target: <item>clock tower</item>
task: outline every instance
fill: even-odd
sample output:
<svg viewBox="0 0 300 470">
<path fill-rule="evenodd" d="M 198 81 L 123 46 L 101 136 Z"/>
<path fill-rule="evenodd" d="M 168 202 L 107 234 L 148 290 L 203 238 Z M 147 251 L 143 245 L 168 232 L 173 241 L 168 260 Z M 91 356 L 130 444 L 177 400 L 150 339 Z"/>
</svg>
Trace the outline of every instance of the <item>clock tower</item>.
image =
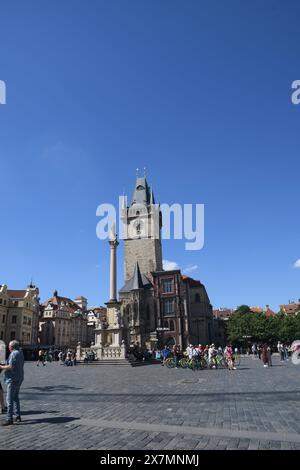
<svg viewBox="0 0 300 470">
<path fill-rule="evenodd" d="M 162 222 L 159 204 L 155 204 L 153 192 L 149 187 L 145 177 L 137 177 L 132 199 L 130 207 L 122 207 L 122 219 L 124 226 L 124 278 L 125 282 L 133 276 L 136 263 L 138 263 L 141 273 L 146 274 L 155 271 L 162 271 L 162 261 L 161 230 Z"/>
</svg>

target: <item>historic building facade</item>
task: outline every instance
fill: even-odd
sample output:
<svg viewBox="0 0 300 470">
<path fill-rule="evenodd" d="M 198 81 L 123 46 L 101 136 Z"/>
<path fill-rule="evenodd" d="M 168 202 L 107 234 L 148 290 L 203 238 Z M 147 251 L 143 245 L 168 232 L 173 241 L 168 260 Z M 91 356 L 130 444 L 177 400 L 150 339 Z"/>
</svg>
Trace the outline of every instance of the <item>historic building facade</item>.
<svg viewBox="0 0 300 470">
<path fill-rule="evenodd" d="M 9 290 L 6 285 L 0 285 L 0 340 L 3 340 L 6 344 L 15 339 L 19 341 L 23 347 L 30 345 L 37 344 L 38 336 L 39 308 L 39 289 L 31 284 L 26 289 L 22 290 Z"/>
<path fill-rule="evenodd" d="M 42 347 L 53 347 L 59 349 L 64 349 L 68 348 L 75 349 L 79 342 L 84 346 L 90 345 L 88 343 L 87 300 L 81 296 L 74 300 L 65 297 L 59 296 L 56 290 L 52 297 L 41 305 L 39 328 L 39 342 Z"/>
<path fill-rule="evenodd" d="M 182 275 L 180 270 L 163 271 L 161 234 L 162 218 L 159 205 L 155 204 L 153 192 L 149 187 L 145 177 L 137 178 L 130 207 L 122 208 L 122 218 L 124 226 L 124 285 L 119 292 L 124 339 L 127 345 L 138 342 L 142 346 L 150 348 L 160 347 L 166 344 L 172 345 L 177 344 L 184 348 L 190 343 L 195 344 L 210 344 L 214 338 L 214 331 L 212 309 L 205 287 L 201 282 Z"/>
</svg>

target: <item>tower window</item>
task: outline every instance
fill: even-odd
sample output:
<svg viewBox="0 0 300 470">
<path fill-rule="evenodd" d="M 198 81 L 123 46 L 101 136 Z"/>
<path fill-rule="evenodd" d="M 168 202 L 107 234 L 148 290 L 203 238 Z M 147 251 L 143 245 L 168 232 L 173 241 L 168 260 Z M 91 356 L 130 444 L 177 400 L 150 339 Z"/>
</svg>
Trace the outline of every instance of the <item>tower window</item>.
<svg viewBox="0 0 300 470">
<path fill-rule="evenodd" d="M 195 302 L 199 303 L 200 301 L 200 297 L 199 293 L 196 293 L 195 298 Z"/>
</svg>

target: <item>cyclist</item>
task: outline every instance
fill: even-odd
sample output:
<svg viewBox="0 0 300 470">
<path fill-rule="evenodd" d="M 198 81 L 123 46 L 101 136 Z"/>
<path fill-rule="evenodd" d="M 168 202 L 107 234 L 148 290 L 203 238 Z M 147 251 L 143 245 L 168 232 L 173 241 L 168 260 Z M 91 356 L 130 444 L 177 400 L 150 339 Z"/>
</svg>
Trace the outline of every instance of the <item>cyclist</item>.
<svg viewBox="0 0 300 470">
<path fill-rule="evenodd" d="M 168 356 L 169 357 L 171 352 L 167 345 L 165 345 L 164 349 L 162 351 L 162 355 L 163 359 L 162 363 L 163 367 L 167 358 L 168 360 Z"/>
<path fill-rule="evenodd" d="M 194 349 L 191 343 L 187 348 L 186 351 L 186 353 L 189 359 L 192 359 L 193 355 L 193 349 Z"/>
<path fill-rule="evenodd" d="M 214 344 L 211 344 L 208 351 L 208 358 L 209 366 L 212 368 L 216 368 L 216 359 L 217 351 Z"/>
<path fill-rule="evenodd" d="M 225 351 L 224 351 L 228 366 L 228 369 L 231 370 L 236 370 L 236 368 L 234 365 L 233 356 L 233 352 L 231 344 L 228 344 L 225 349 Z"/>
</svg>

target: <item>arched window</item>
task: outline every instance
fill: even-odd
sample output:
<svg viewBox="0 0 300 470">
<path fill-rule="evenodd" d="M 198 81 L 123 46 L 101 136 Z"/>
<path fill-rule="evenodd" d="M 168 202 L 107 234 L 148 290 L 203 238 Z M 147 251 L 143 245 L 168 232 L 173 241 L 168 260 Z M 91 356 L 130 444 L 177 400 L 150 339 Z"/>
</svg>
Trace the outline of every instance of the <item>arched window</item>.
<svg viewBox="0 0 300 470">
<path fill-rule="evenodd" d="M 170 331 L 175 331 L 175 327 L 174 322 L 172 319 L 170 322 Z"/>
<path fill-rule="evenodd" d="M 163 323 L 163 327 L 165 328 L 169 328 L 169 324 L 168 320 L 165 320 Z"/>
</svg>

